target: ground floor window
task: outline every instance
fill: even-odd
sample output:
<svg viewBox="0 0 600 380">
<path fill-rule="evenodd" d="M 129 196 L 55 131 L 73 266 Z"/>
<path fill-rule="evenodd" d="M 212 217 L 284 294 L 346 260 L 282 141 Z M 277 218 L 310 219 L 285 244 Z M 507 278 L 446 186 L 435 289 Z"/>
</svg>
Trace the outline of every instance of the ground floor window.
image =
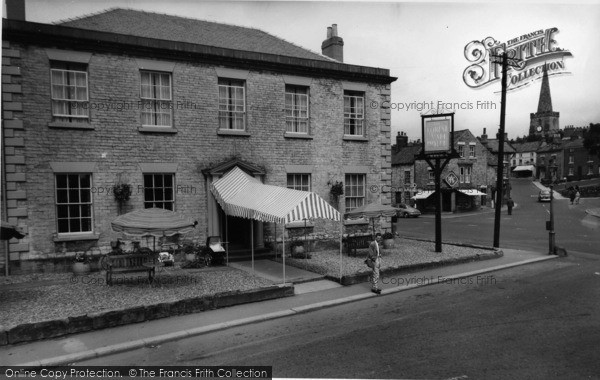
<svg viewBox="0 0 600 380">
<path fill-rule="evenodd" d="M 346 174 L 345 177 L 345 191 L 344 189 L 346 212 L 347 212 L 364 205 L 365 197 L 365 190 L 366 182 L 364 174 Z"/>
<path fill-rule="evenodd" d="M 60 234 L 92 232 L 92 206 L 91 183 L 91 174 L 56 174 L 55 178 L 56 200 L 57 232 Z"/>
<path fill-rule="evenodd" d="M 311 191 L 311 174 L 287 174 L 287 188 L 296 190 L 305 191 Z"/>
<path fill-rule="evenodd" d="M 174 211 L 174 175 L 162 173 L 160 174 L 144 174 L 144 208 L 150 208 L 155 207 Z"/>
</svg>

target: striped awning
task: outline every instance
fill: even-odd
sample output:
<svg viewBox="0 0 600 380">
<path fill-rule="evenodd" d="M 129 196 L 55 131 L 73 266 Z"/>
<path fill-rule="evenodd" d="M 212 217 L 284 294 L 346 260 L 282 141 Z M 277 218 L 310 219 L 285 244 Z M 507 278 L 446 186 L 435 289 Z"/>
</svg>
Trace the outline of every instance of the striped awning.
<svg viewBox="0 0 600 380">
<path fill-rule="evenodd" d="M 423 191 L 418 191 L 411 199 L 417 200 L 424 199 L 425 199 L 432 195 L 435 191 L 429 190 L 421 190 Z"/>
<path fill-rule="evenodd" d="M 286 223 L 311 218 L 318 218 L 335 220 L 340 221 L 340 213 L 314 192 L 299 191 L 277 186 L 266 185 L 247 174 L 239 168 L 236 167 L 211 185 L 211 191 L 227 215 L 234 216 L 268 222 Z"/>
</svg>

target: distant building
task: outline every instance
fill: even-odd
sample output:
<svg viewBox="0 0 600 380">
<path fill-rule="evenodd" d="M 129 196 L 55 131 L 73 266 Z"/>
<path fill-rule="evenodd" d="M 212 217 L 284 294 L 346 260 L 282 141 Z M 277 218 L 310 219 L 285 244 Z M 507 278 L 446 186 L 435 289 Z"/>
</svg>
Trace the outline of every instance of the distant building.
<svg viewBox="0 0 600 380">
<path fill-rule="evenodd" d="M 555 112 L 553 109 L 547 70 L 544 71 L 540 93 L 537 112 L 530 114 L 530 122 L 529 135 L 553 136 L 559 132 L 559 112 Z"/>
<path fill-rule="evenodd" d="M 537 153 L 542 144 L 542 141 L 532 141 L 534 142 L 511 143 L 511 146 L 515 149 L 515 153 L 510 157 L 511 167 L 511 174 L 515 177 L 532 177 L 536 175 Z"/>
<path fill-rule="evenodd" d="M 410 204 L 414 202 L 410 200 L 418 192 L 417 185 L 415 181 L 415 156 L 421 152 L 421 142 L 408 143 L 408 136 L 403 132 L 398 132 L 396 139 L 396 143 L 392 148 L 392 205 L 403 204 Z"/>
<path fill-rule="evenodd" d="M 563 167 L 566 169 L 564 175 L 567 181 L 577 181 L 585 179 L 600 177 L 600 168 L 598 156 L 594 155 L 590 155 L 588 150 L 583 145 L 583 139 L 580 138 L 565 142 L 563 145 L 564 154 L 563 152 Z"/>
<path fill-rule="evenodd" d="M 461 157 L 450 161 L 441 173 L 442 210 L 448 212 L 455 212 L 475 210 L 486 204 L 489 197 L 490 185 L 494 182 L 495 176 L 488 168 L 488 160 L 489 152 L 469 130 L 454 131 L 454 140 L 455 148 Z M 418 209 L 424 212 L 431 212 L 435 209 L 434 196 L 435 185 L 434 181 L 435 177 L 433 172 L 425 160 L 415 160 L 415 156 L 421 151 L 421 142 L 405 145 L 405 136 L 401 131 L 397 137 L 397 148 L 393 151 L 392 162 L 392 183 L 396 190 L 396 203 L 414 203 Z"/>
</svg>

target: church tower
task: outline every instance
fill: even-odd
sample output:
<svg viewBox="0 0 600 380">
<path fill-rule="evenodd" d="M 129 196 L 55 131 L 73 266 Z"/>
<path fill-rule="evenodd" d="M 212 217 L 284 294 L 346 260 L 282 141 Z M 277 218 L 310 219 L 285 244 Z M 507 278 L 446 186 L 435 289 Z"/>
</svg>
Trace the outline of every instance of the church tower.
<svg viewBox="0 0 600 380">
<path fill-rule="evenodd" d="M 543 136 L 553 135 L 559 131 L 559 112 L 554 112 L 552 108 L 552 103 L 547 70 L 544 64 L 544 71 L 537 112 L 530 114 L 530 124 L 529 135 L 545 135 Z"/>
</svg>

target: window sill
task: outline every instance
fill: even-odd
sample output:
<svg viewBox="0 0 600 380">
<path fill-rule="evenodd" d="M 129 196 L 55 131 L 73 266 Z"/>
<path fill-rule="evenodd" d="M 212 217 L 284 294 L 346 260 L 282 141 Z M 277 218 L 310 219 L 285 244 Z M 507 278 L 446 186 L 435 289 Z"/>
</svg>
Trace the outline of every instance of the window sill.
<svg viewBox="0 0 600 380">
<path fill-rule="evenodd" d="M 170 127 L 162 127 L 146 126 L 142 126 L 138 128 L 138 131 L 144 133 L 160 133 L 171 134 L 175 134 L 178 132 L 176 128 Z"/>
<path fill-rule="evenodd" d="M 248 132 L 241 130 L 232 130 L 220 129 L 217 131 L 217 135 L 224 136 L 238 136 L 247 137 L 252 136 Z"/>
<path fill-rule="evenodd" d="M 344 135 L 343 138 L 343 140 L 348 141 L 354 141 L 367 142 L 369 141 L 368 138 L 364 137 L 365 136 L 351 135 Z"/>
<path fill-rule="evenodd" d="M 285 132 L 284 135 L 285 138 L 302 139 L 314 139 L 314 137 L 306 133 L 305 133 Z"/>
<path fill-rule="evenodd" d="M 88 123 L 82 123 L 62 122 L 52 122 L 47 124 L 49 128 L 58 129 L 66 129 L 87 130 L 94 130 L 95 128 Z"/>
<path fill-rule="evenodd" d="M 100 235 L 98 234 L 92 233 L 88 233 L 90 234 L 79 234 L 81 235 L 73 234 L 55 235 L 53 239 L 54 242 L 62 242 L 77 241 L 98 240 Z"/>
</svg>

